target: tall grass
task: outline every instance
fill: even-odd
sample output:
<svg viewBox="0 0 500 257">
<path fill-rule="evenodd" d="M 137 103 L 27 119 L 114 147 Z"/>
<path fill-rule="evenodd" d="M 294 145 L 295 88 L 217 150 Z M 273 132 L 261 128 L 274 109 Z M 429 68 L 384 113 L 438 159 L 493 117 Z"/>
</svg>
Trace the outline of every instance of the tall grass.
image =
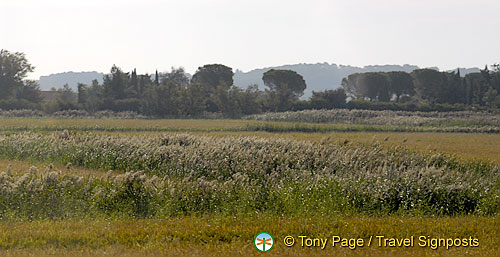
<svg viewBox="0 0 500 257">
<path fill-rule="evenodd" d="M 128 119 L 142 119 L 146 118 L 145 116 L 135 113 L 137 112 L 129 111 L 116 112 L 108 110 L 100 111 L 91 114 L 84 110 L 70 110 L 58 111 L 51 114 L 47 114 L 41 111 L 37 110 L 24 109 L 14 110 L 4 110 L 0 109 L 0 117 L 11 117 L 32 118 L 37 117 L 68 118 L 97 118 Z"/>
<path fill-rule="evenodd" d="M 17 216 L 35 218 L 76 216 L 91 213 L 104 216 L 123 215 L 137 217 L 159 217 L 199 213 L 223 213 L 227 214 L 265 212 L 280 214 L 362 213 L 377 214 L 399 213 L 448 215 L 465 214 L 497 215 L 500 211 L 499 165 L 485 162 L 464 162 L 442 154 L 426 155 L 405 151 L 398 148 L 386 149 L 377 145 L 367 146 L 356 146 L 306 142 L 283 139 L 266 139 L 254 137 L 217 137 L 182 135 L 164 136 L 114 136 L 70 133 L 66 131 L 51 134 L 23 133 L 0 136 L 0 156 L 11 159 L 22 159 L 64 163 L 102 170 L 124 170 L 126 174 L 104 178 L 57 175 L 49 172 L 42 176 L 33 171 L 19 178 L 3 172 L 0 179 L 0 213 L 5 217 Z"/>
<path fill-rule="evenodd" d="M 241 120 L 135 120 L 113 119 L 78 119 L 26 118 L 0 118 L 0 131 L 9 132 L 20 132 L 24 131 L 45 132 L 69 130 L 74 131 L 105 132 L 255 132 L 262 131 L 274 133 L 302 132 L 307 133 L 348 132 L 428 132 L 451 133 L 500 133 L 500 126 L 456 125 L 423 126 L 403 125 L 352 124 L 321 124 L 298 122 L 284 122 Z"/>
<path fill-rule="evenodd" d="M 397 111 L 382 111 L 360 110 L 336 109 L 334 110 L 308 110 L 292 112 L 269 113 L 247 116 L 243 118 L 249 120 L 274 121 L 299 122 L 320 123 L 338 123 L 357 124 L 380 125 L 415 126 L 426 126 L 437 127 L 442 126 L 455 127 L 496 127 L 500 126 L 500 113 L 462 111 L 452 112 L 419 112 Z"/>
</svg>

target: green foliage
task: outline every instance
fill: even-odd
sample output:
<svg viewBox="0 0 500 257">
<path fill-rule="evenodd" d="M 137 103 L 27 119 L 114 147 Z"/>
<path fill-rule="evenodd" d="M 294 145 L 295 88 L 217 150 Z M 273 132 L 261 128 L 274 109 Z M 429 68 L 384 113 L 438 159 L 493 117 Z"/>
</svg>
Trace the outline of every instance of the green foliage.
<svg viewBox="0 0 500 257">
<path fill-rule="evenodd" d="M 10 98 L 14 98 L 18 95 L 23 96 L 23 93 L 28 93 L 29 89 L 34 88 L 33 82 L 29 82 L 26 86 L 23 81 L 26 77 L 28 73 L 33 71 L 34 67 L 30 64 L 26 58 L 24 53 L 17 52 L 13 53 L 3 49 L 0 52 L 0 100 Z M 28 90 L 27 92 L 23 92 L 24 90 Z M 30 100 L 25 98 L 23 99 Z"/>
<path fill-rule="evenodd" d="M 497 90 L 493 88 L 489 88 L 487 92 L 484 94 L 483 101 L 486 104 L 491 108 L 500 108 L 500 95 Z"/>
<path fill-rule="evenodd" d="M 400 97 L 403 95 L 413 96 L 415 94 L 414 89 L 413 79 L 409 73 L 398 71 L 394 71 L 392 72 L 388 72 L 387 75 L 389 78 L 390 85 L 389 88 L 389 92 L 395 95 L 396 97 L 396 102 L 400 102 Z"/>
<path fill-rule="evenodd" d="M 31 102 L 25 99 L 18 99 L 12 98 L 10 99 L 4 99 L 0 100 L 0 109 L 7 110 L 24 110 L 22 109 L 36 110 L 40 109 L 40 104 Z"/>
<path fill-rule="evenodd" d="M 128 73 L 124 73 L 120 68 L 115 65 L 111 69 L 110 74 L 104 76 L 103 88 L 104 92 L 104 109 L 115 110 L 113 101 L 122 99 L 127 98 L 126 89 L 129 82 L 129 77 Z"/>
<path fill-rule="evenodd" d="M 244 114 L 261 113 L 261 102 L 256 99 L 262 96 L 256 87 L 252 87 L 245 91 L 232 85 L 232 69 L 222 65 L 207 65 L 200 68 L 193 78 L 191 84 L 182 68 L 172 70 L 161 74 L 155 74 L 154 82 L 149 75 L 137 75 L 135 68 L 129 76 L 116 66 L 112 67 L 111 75 L 107 75 L 102 86 L 94 82 L 92 86 L 80 84 L 78 101 L 80 106 L 90 113 L 102 110 L 110 110 L 119 112 L 132 111 L 152 117 L 167 117 L 171 118 L 186 117 L 194 118 L 207 116 L 207 113 L 228 117 L 238 117 Z"/>
<path fill-rule="evenodd" d="M 191 80 L 191 83 L 201 84 L 214 90 L 217 86 L 222 86 L 228 88 L 233 85 L 233 76 L 234 74 L 231 68 L 221 64 L 211 64 L 209 65 L 205 65 L 199 68 L 193 76 Z"/>
<path fill-rule="evenodd" d="M 250 85 L 243 91 L 236 90 L 235 94 L 237 98 L 237 102 L 241 111 L 241 115 L 248 115 L 252 114 L 261 113 L 263 109 L 264 101 L 264 97 L 263 92 L 258 90 L 258 85 Z"/>
<path fill-rule="evenodd" d="M 28 61 L 23 53 L 18 52 L 14 53 L 2 49 L 0 52 L 0 108 L 5 109 L 38 109 L 41 98 L 38 84 L 32 80 L 25 80 L 27 73 L 31 72 L 35 69 Z"/>
<path fill-rule="evenodd" d="M 397 110 L 450 110 L 454 108 L 450 106 L 442 108 L 439 106 L 450 104 L 454 105 L 481 106 L 485 106 L 494 109 L 498 108 L 496 104 L 496 100 L 500 87 L 500 72 L 496 70 L 492 72 L 486 68 L 479 73 L 473 73 L 467 74 L 464 79 L 460 77 L 460 71 L 454 72 L 441 72 L 431 69 L 422 69 L 414 70 L 411 74 L 404 72 L 378 72 L 358 73 L 352 74 L 342 80 L 342 86 L 351 98 L 358 101 L 368 99 L 371 101 L 386 102 L 393 100 L 397 103 L 409 103 L 409 106 L 393 104 L 373 104 L 361 102 L 350 104 L 352 108 L 374 109 L 381 110 L 386 109 Z"/>
<path fill-rule="evenodd" d="M 342 80 L 342 85 L 345 90 L 354 98 L 367 98 L 373 101 L 389 101 L 394 93 L 393 89 L 398 87 L 392 85 L 390 78 L 386 73 L 380 72 L 368 72 L 366 73 L 359 73 L 353 74 Z M 395 81 L 395 83 L 399 81 Z"/>
<path fill-rule="evenodd" d="M 475 73 L 467 74 L 464 79 L 465 100 L 467 104 L 475 105 L 488 106 L 491 108 L 497 107 L 497 97 L 499 96 L 500 88 L 500 72 L 496 65 L 494 73 L 490 71 L 486 68 L 479 73 Z"/>
<path fill-rule="evenodd" d="M 263 74 L 262 79 L 264 83 L 270 90 L 266 91 L 268 100 L 268 108 L 274 111 L 284 111 L 292 109 L 293 104 L 303 93 L 306 87 L 306 83 L 302 76 L 294 71 L 288 70 L 277 70 L 271 69 Z"/>
<path fill-rule="evenodd" d="M 62 89 L 58 89 L 55 95 L 55 99 L 49 102 L 43 103 L 42 107 L 45 112 L 51 114 L 58 111 L 71 110 L 79 109 L 77 104 L 78 98 L 77 94 L 73 92 L 71 88 L 66 84 Z M 79 89 L 81 89 L 80 87 L 79 85 Z"/>
<path fill-rule="evenodd" d="M 388 78 L 385 74 L 381 73 L 373 72 L 367 72 L 369 73 L 364 73 L 360 75 L 359 82 L 361 85 L 360 89 L 360 93 L 371 100 L 386 101 L 390 101 L 389 88 L 389 82 Z"/>
<path fill-rule="evenodd" d="M 312 92 L 312 96 L 310 100 L 311 107 L 314 109 L 327 109 L 344 108 L 346 105 L 346 99 L 347 97 L 344 89 L 340 88 L 335 90 L 327 90 L 318 92 L 314 91 Z"/>
<path fill-rule="evenodd" d="M 99 110 L 103 104 L 104 99 L 103 98 L 104 91 L 102 86 L 98 82 L 97 80 L 93 80 L 92 85 L 90 86 L 80 83 L 78 85 L 78 103 L 80 107 L 89 112 L 93 113 Z"/>
<path fill-rule="evenodd" d="M 417 94 L 417 96 L 432 103 L 445 103 L 451 91 L 448 84 L 446 74 L 432 69 L 420 69 L 412 72 L 411 74 L 414 79 L 415 90 Z"/>
</svg>

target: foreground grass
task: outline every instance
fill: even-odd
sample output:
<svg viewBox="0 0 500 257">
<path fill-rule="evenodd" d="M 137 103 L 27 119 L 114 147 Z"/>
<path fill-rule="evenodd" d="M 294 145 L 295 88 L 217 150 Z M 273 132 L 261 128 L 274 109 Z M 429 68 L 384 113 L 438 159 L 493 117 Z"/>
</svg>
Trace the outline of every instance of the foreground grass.
<svg viewBox="0 0 500 257">
<path fill-rule="evenodd" d="M 275 247 L 265 255 L 272 256 L 318 256 L 322 255 L 349 256 L 498 256 L 500 252 L 499 236 L 500 219 L 496 217 L 427 217 L 423 218 L 403 217 L 280 217 L 263 214 L 250 217 L 209 216 L 201 217 L 183 217 L 155 220 L 139 220 L 135 219 L 117 220 L 96 220 L 16 222 L 0 222 L 0 255 L 5 256 L 51 255 L 62 256 L 96 256 L 176 256 L 180 255 L 197 256 L 254 256 L 262 254 L 254 248 L 252 242 L 256 234 L 263 231 L 269 232 L 275 238 Z M 418 246 L 405 248 L 378 247 L 374 242 L 371 247 L 362 247 L 352 250 L 345 248 L 327 246 L 324 250 L 300 246 L 299 240 L 294 247 L 286 247 L 282 240 L 289 235 L 296 237 L 302 235 L 312 237 L 330 237 L 336 235 L 348 238 L 363 238 L 367 241 L 370 236 L 382 235 L 388 237 L 406 238 L 412 236 L 420 236 L 454 238 L 464 238 L 473 237 L 479 240 L 480 246 L 471 248 L 432 249 Z"/>
</svg>

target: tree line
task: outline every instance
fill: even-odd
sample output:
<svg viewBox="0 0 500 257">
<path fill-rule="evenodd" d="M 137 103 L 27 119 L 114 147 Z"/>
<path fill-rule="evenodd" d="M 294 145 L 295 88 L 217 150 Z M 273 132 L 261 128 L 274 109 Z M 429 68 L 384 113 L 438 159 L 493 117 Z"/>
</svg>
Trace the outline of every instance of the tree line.
<svg viewBox="0 0 500 257">
<path fill-rule="evenodd" d="M 268 88 L 264 91 L 259 90 L 257 85 L 251 85 L 244 89 L 234 85 L 232 68 L 219 64 L 210 64 L 199 67 L 190 80 L 182 68 L 173 68 L 168 72 L 160 73 L 156 72 L 153 76 L 146 74 L 137 74 L 136 69 L 129 73 L 122 71 L 119 67 L 113 66 L 109 74 L 104 76 L 103 84 L 94 81 L 92 85 L 78 84 L 78 106 L 90 112 L 101 110 L 126 111 L 134 111 L 148 116 L 165 117 L 196 117 L 203 116 L 209 113 L 219 113 L 226 117 L 236 117 L 268 111 L 283 111 L 292 110 L 295 106 L 306 87 L 303 77 L 292 70 L 270 70 L 263 75 L 263 79 Z M 345 102 L 345 93 L 340 102 Z"/>
<path fill-rule="evenodd" d="M 32 108 L 36 106 L 36 103 L 40 102 L 42 99 L 40 95 L 38 84 L 34 81 L 25 79 L 28 73 L 33 71 L 34 67 L 27 61 L 24 53 L 18 53 L 20 52 L 13 53 L 2 49 L 0 52 L 0 108 L 4 107 L 8 107 L 9 109 Z"/>
<path fill-rule="evenodd" d="M 431 69 L 417 69 L 410 73 L 397 71 L 391 72 L 378 72 L 358 73 L 352 74 L 342 80 L 342 86 L 351 98 L 379 102 L 394 102 L 398 103 L 411 102 L 418 102 L 432 104 L 455 104 L 469 106 L 480 106 L 492 108 L 500 108 L 500 66 L 495 64 L 491 72 L 487 66 L 479 72 L 475 73 L 470 73 L 462 78 L 459 70 L 452 72 L 441 72 Z"/>
<path fill-rule="evenodd" d="M 183 68 L 173 68 L 167 72 L 151 74 L 138 74 L 136 70 L 125 72 L 114 64 L 108 75 L 104 76 L 102 85 L 96 79 L 89 85 L 79 83 L 77 93 L 73 92 L 67 85 L 57 90 L 55 98 L 51 102 L 41 103 L 40 90 L 34 81 L 25 80 L 26 74 L 34 70 L 23 53 L 13 53 L 3 50 L 0 59 L 0 89 L 2 93 L 0 100 L 0 108 L 6 109 L 27 108 L 35 109 L 40 108 L 49 113 L 61 110 L 78 109 L 83 109 L 91 113 L 102 110 L 123 111 L 132 111 L 152 117 L 202 117 L 215 112 L 225 117 L 237 117 L 271 111 L 277 112 L 308 108 L 339 108 L 345 106 L 346 95 L 342 89 L 313 92 L 313 96 L 307 101 L 300 100 L 306 87 L 306 83 L 302 76 L 294 71 L 288 70 L 270 70 L 265 73 L 262 78 L 268 89 L 260 90 L 257 85 L 250 85 L 244 89 L 235 85 L 233 80 L 234 72 L 231 68 L 221 64 L 209 64 L 198 68 L 194 75 L 190 78 Z M 33 90 L 33 94 L 26 94 L 26 88 Z M 12 79 L 8 81 L 3 78 Z"/>
<path fill-rule="evenodd" d="M 373 109 L 402 109 L 431 110 L 438 108 L 440 104 L 447 104 L 465 106 L 482 106 L 493 108 L 500 108 L 500 68 L 496 64 L 492 72 L 486 68 L 479 73 L 473 73 L 461 78 L 459 72 L 443 72 L 427 69 L 416 70 L 411 73 L 401 72 L 373 72 L 352 74 L 342 80 L 342 87 L 334 90 L 314 91 L 308 100 L 299 100 L 307 86 L 302 76 L 294 71 L 288 70 L 270 70 L 264 73 L 262 79 L 267 88 L 261 91 L 256 84 L 243 88 L 234 85 L 232 68 L 221 64 L 210 64 L 199 67 L 191 78 L 182 68 L 173 68 L 167 72 L 151 74 L 138 74 L 136 69 L 126 72 L 114 65 L 108 74 L 104 76 L 102 84 L 95 80 L 90 84 L 78 84 L 77 93 L 67 86 L 57 90 L 54 99 L 44 103 L 37 82 L 26 79 L 26 75 L 34 69 L 23 53 L 12 53 L 1 49 L 0 56 L 0 109 L 41 109 L 48 113 L 64 110 L 83 109 L 90 113 L 103 110 L 122 111 L 132 111 L 151 117 L 206 117 L 214 113 L 224 117 L 233 118 L 251 114 L 312 109 L 354 108 Z"/>
</svg>

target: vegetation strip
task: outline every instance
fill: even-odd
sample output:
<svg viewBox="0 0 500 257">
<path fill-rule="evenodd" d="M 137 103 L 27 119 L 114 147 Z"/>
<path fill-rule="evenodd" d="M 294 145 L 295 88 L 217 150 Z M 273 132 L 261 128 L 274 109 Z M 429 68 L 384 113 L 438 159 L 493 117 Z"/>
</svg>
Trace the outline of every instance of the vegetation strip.
<svg viewBox="0 0 500 257">
<path fill-rule="evenodd" d="M 397 213 L 452 215 L 463 214 L 494 215 L 500 212 L 500 187 L 499 164 L 479 161 L 462 161 L 442 154 L 424 155 L 395 148 L 387 149 L 378 145 L 364 146 L 338 145 L 279 139 L 266 139 L 254 137 L 215 137 L 186 135 L 144 136 L 114 136 L 70 133 L 66 131 L 51 134 L 25 133 L 0 136 L 0 152 L 3 158 L 64 163 L 100 170 L 121 170 L 130 172 L 118 176 L 96 177 L 84 177 L 47 172 L 39 176 L 36 168 L 20 177 L 5 173 L 1 174 L 0 213 L 5 218 L 22 217 L 31 219 L 77 217 L 88 215 L 97 216 L 165 217 L 179 215 L 215 213 L 240 214 L 256 212 L 282 214 L 313 214 L 350 213 L 384 214 Z"/>
<path fill-rule="evenodd" d="M 118 132 L 242 132 L 261 131 L 277 133 L 297 132 L 310 133 L 345 132 L 428 132 L 451 133 L 489 133 L 496 134 L 500 133 L 500 127 L 493 127 L 489 126 L 479 127 L 421 127 L 399 126 L 356 125 L 325 125 L 321 126 L 302 124 L 246 124 L 241 127 L 221 128 L 214 129 L 210 128 L 203 128 L 145 127 L 140 128 L 136 127 L 114 127 L 92 126 L 6 126 L 0 127 L 0 131 L 9 132 L 29 131 L 42 132 L 60 131 L 69 130 L 75 131 Z"/>
<path fill-rule="evenodd" d="M 401 237 L 416 236 L 422 233 L 426 236 L 477 237 L 485 246 L 496 247 L 498 251 L 499 246 L 494 244 L 500 233 L 497 228 L 500 223 L 500 218 L 488 217 L 371 217 L 361 215 L 353 217 L 333 216 L 282 217 L 270 215 L 230 216 L 218 215 L 204 216 L 176 217 L 165 219 L 113 219 L 73 220 L 51 221 L 47 220 L 32 222 L 17 221 L 13 222 L 0 222 L 0 230 L 9 232 L 0 234 L 0 248 L 42 248 L 52 246 L 70 248 L 78 248 L 82 247 L 99 248 L 107 245 L 120 244 L 129 247 L 154 247 L 156 243 L 163 246 L 176 241 L 183 243 L 208 244 L 215 248 L 218 243 L 233 243 L 237 244 L 250 242 L 257 233 L 266 229 L 279 240 L 286 235 L 293 235 L 302 234 L 314 236 L 348 235 L 352 237 L 366 237 L 379 234 L 389 237 Z M 279 248 L 285 248 L 278 242 Z M 75 234 L 74 231 L 83 231 Z"/>
</svg>

